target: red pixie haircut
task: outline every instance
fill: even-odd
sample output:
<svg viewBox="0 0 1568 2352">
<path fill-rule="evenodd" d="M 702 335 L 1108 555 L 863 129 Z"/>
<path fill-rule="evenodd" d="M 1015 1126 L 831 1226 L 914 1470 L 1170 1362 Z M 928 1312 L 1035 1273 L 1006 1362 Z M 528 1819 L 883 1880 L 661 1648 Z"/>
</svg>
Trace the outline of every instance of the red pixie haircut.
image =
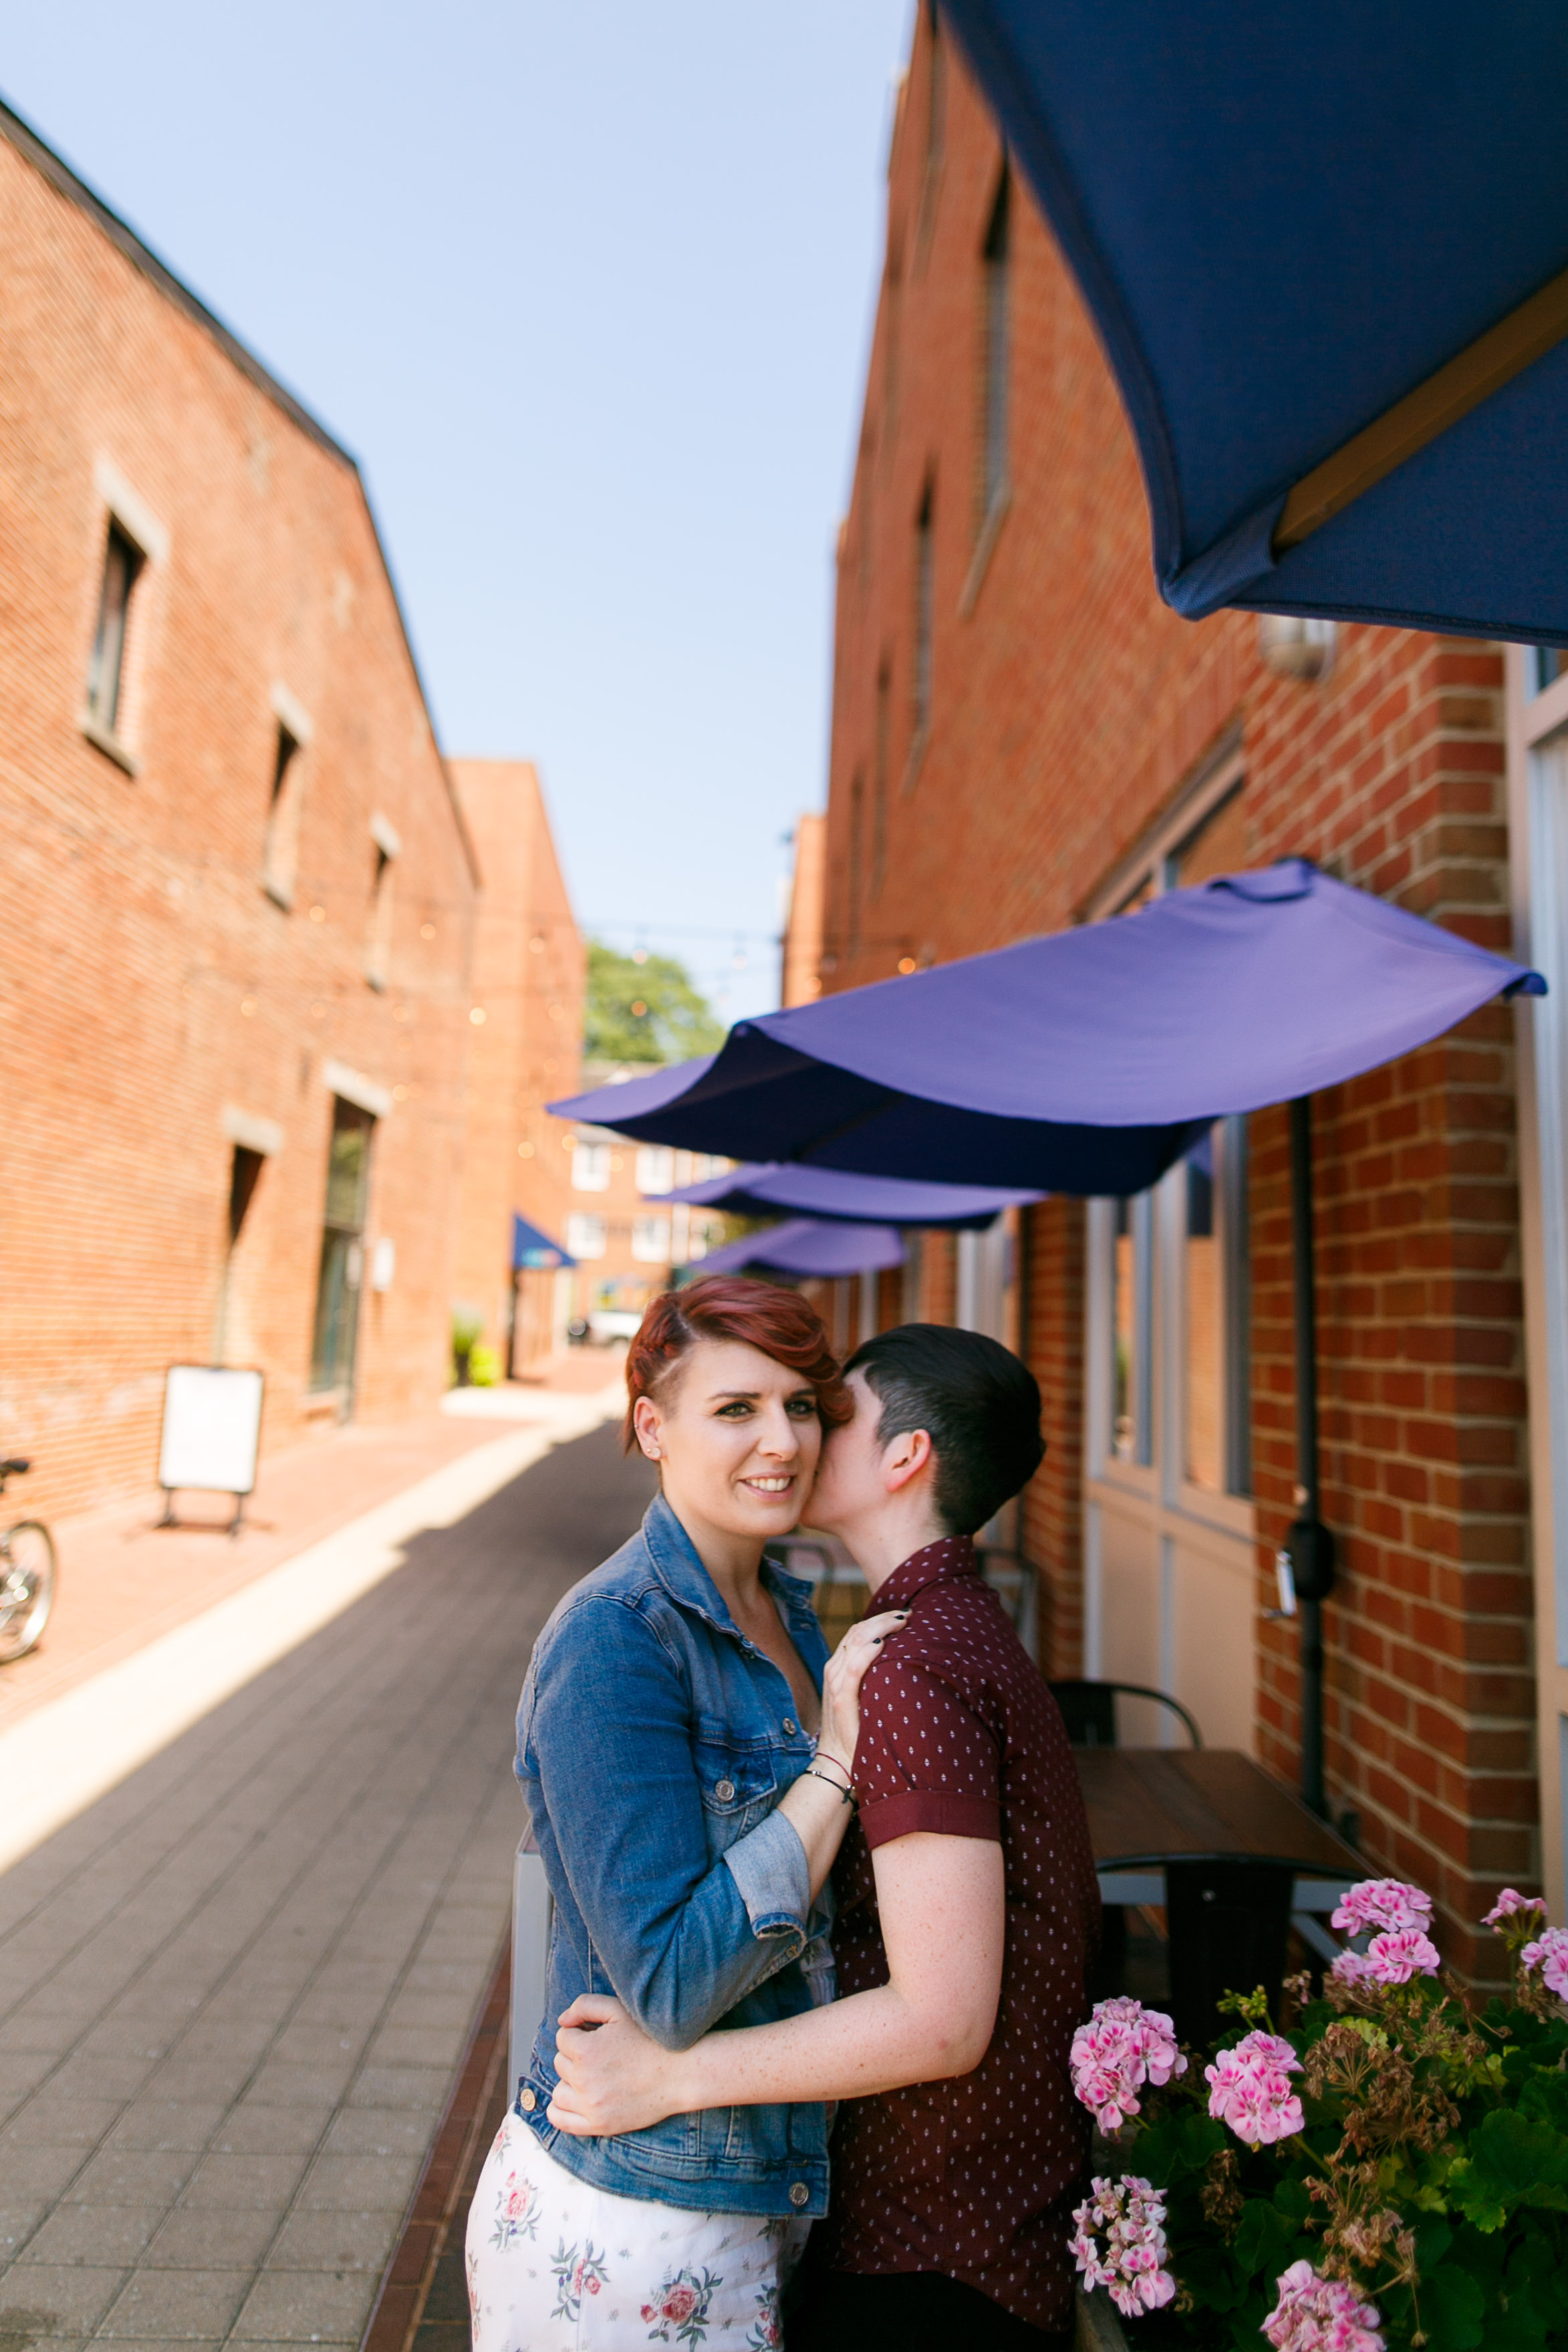
<svg viewBox="0 0 1568 2352">
<path fill-rule="evenodd" d="M 623 1428 L 624 1449 L 630 1452 L 637 1444 L 634 1419 L 636 1404 L 642 1396 L 658 1399 L 672 1370 L 700 1339 L 742 1341 L 800 1375 L 815 1388 L 820 1417 L 829 1427 L 848 1421 L 854 1410 L 825 1327 L 815 1308 L 795 1291 L 760 1280 L 712 1275 L 679 1290 L 665 1291 L 652 1300 L 629 1347 L 626 1368 L 628 1404 Z"/>
</svg>

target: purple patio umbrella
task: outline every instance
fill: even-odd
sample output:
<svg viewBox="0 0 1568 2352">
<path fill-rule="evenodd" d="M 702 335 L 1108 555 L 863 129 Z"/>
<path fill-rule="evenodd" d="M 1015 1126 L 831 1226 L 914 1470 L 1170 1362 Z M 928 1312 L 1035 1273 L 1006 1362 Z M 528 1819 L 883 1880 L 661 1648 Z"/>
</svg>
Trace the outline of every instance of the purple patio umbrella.
<svg viewBox="0 0 1568 2352">
<path fill-rule="evenodd" d="M 1090 1195 L 1135 1193 L 1155 1181 L 1216 1117 L 1300 1097 L 1362 1073 L 1434 1038 L 1494 996 L 1544 990 L 1534 972 L 1295 861 L 1168 893 L 1131 916 L 1065 931 L 738 1024 L 718 1055 L 551 1106 L 644 1139 L 747 1160 L 786 1160 L 869 1174 Z"/>
<path fill-rule="evenodd" d="M 747 1159 L 784 1159 L 876 1174 L 1095 1195 L 1136 1193 L 1156 1181 L 1217 1117 L 1290 1101 L 1296 1318 L 1298 1479 L 1303 1500 L 1286 1543 L 1301 1613 L 1302 1797 L 1323 1811 L 1321 1604 L 1334 1585 L 1333 1539 L 1320 1513 L 1310 1096 L 1429 1042 L 1494 997 L 1545 992 L 1541 975 L 1321 874 L 1302 860 L 1170 892 L 1134 912 L 736 1024 L 719 1055 L 552 1108 L 650 1140 Z"/>
<path fill-rule="evenodd" d="M 800 1218 L 784 1222 L 712 1251 L 695 1267 L 700 1274 L 737 1272 L 754 1266 L 805 1276 L 835 1278 L 900 1267 L 905 1257 L 900 1236 L 889 1225 Z"/>
<path fill-rule="evenodd" d="M 791 1163 L 751 1163 L 660 1196 L 673 1202 L 720 1207 L 742 1213 L 768 1215 L 784 1209 L 804 1213 L 813 1218 L 859 1223 L 980 1230 L 989 1225 L 1005 1207 L 1030 1205 L 1041 1197 L 1037 1192 L 926 1183 L 890 1177 L 869 1177 L 831 1169 Z"/>
</svg>

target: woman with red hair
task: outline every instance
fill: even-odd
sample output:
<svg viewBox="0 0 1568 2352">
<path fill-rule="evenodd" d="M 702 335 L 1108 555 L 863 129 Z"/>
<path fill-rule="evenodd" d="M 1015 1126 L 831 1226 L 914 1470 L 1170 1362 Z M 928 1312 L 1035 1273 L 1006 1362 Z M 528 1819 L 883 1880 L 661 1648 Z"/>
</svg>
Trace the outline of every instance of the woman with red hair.
<svg viewBox="0 0 1568 2352">
<path fill-rule="evenodd" d="M 556 2021 L 581 1994 L 613 1993 L 647 2034 L 668 2049 L 687 2049 L 710 2030 L 787 2019 L 833 1997 L 826 1884 L 848 1819 L 860 1677 L 907 1612 L 856 1626 L 829 1661 L 807 1588 L 766 1559 L 764 1545 L 797 1526 L 816 1475 L 825 1426 L 847 1420 L 850 1404 L 820 1318 L 795 1293 L 746 1279 L 711 1277 L 654 1300 L 628 1352 L 626 1443 L 658 1464 L 661 1489 L 631 1542 L 566 1595 L 538 1640 L 521 1702 L 517 1766 L 555 1905 L 545 2015 L 514 2105 L 489 2158 L 469 2214 L 468 2263 L 475 2352 L 585 2352 L 676 2340 L 720 2352 L 775 2344 L 781 2280 L 827 2197 L 826 2109 L 821 2103 L 715 2108 L 605 2139 L 567 2136 L 551 2125 Z"/>
</svg>

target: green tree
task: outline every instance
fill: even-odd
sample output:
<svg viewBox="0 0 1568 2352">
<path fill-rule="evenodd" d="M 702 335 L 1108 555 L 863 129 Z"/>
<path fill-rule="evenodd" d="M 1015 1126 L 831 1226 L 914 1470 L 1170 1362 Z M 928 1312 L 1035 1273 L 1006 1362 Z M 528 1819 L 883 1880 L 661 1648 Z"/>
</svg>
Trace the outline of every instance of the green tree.
<svg viewBox="0 0 1568 2352">
<path fill-rule="evenodd" d="M 641 962 L 598 941 L 589 941 L 584 1055 L 590 1061 L 672 1064 L 717 1049 L 726 1032 L 682 964 L 673 958 L 648 953 Z"/>
</svg>

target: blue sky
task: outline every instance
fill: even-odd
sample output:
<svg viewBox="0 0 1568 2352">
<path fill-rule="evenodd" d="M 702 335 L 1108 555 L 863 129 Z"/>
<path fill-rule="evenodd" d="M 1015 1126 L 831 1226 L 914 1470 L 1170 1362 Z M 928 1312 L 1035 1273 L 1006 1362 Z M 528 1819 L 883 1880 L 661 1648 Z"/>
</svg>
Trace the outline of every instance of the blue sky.
<svg viewBox="0 0 1568 2352">
<path fill-rule="evenodd" d="M 731 1018 L 773 1003 L 781 835 L 824 793 L 834 536 L 846 497 L 879 254 L 892 82 L 907 49 L 910 0 L 799 0 L 789 9 L 706 0 L 656 10 L 636 0 L 450 0 L 439 10 L 395 0 L 277 0 L 263 12 L 179 0 L 57 0 L 6 13 L 0 90 L 357 454 L 365 470 L 447 750 L 539 759 L 580 919 L 613 937 L 682 953 Z"/>
</svg>

